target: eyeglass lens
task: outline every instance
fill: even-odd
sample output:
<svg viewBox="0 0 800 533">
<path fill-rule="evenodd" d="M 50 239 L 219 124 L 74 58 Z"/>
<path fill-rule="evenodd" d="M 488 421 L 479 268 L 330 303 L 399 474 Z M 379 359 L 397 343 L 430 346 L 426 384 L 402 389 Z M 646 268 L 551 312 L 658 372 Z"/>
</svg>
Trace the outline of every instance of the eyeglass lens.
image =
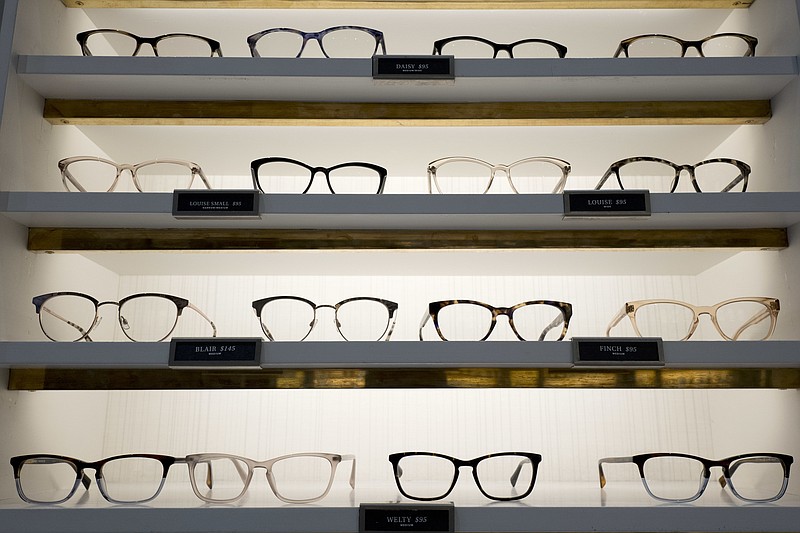
<svg viewBox="0 0 800 533">
<path fill-rule="evenodd" d="M 109 55 L 128 56 L 139 55 L 143 53 L 142 49 L 137 50 L 137 39 L 129 34 L 112 31 L 102 31 L 90 34 L 87 38 L 86 45 L 93 55 Z M 213 52 L 210 44 L 206 41 L 196 37 L 185 35 L 173 35 L 158 39 L 156 43 L 157 55 L 163 57 L 210 57 Z M 142 44 L 143 49 L 150 46 L 146 44 Z"/>
<path fill-rule="evenodd" d="M 489 308 L 476 304 L 459 302 L 455 304 L 444 306 L 438 312 L 437 319 L 439 330 L 444 337 L 449 340 L 466 341 L 474 341 L 484 339 L 491 329 L 493 313 Z M 563 316 L 559 308 L 549 305 L 532 304 L 516 308 L 513 313 L 513 327 L 524 340 L 539 340 L 544 333 L 544 340 L 557 340 L 562 332 Z M 515 338 L 509 333 L 504 338 Z M 556 323 L 560 327 L 552 327 Z"/>
<path fill-rule="evenodd" d="M 266 193 L 285 193 L 298 194 L 303 193 L 311 188 L 314 176 L 308 168 L 288 162 L 276 161 L 274 162 L 266 162 L 258 167 L 257 178 L 261 189 Z M 338 194 L 375 194 L 380 190 L 381 178 L 380 174 L 374 169 L 357 165 L 346 165 L 332 169 L 328 173 L 328 181 L 331 191 Z"/>
<path fill-rule="evenodd" d="M 772 315 L 768 306 L 759 301 L 744 301 L 731 302 L 721 306 L 717 309 L 715 317 L 720 330 L 728 337 L 740 340 L 762 340 L 768 338 L 772 324 Z M 666 340 L 680 340 L 686 337 L 690 332 L 695 319 L 694 311 L 690 307 L 674 303 L 654 303 L 640 306 L 636 311 L 635 318 L 638 330 L 644 337 L 660 337 Z"/>
<path fill-rule="evenodd" d="M 617 171 L 622 185 L 625 189 L 647 189 L 653 192 L 672 192 L 676 178 L 676 169 L 666 163 L 655 161 L 633 161 L 620 166 Z M 696 183 L 701 191 L 712 192 L 720 192 L 740 176 L 742 172 L 736 165 L 725 162 L 711 162 L 698 164 L 694 169 Z M 695 190 L 688 175 L 679 177 L 675 192 L 694 192 Z M 741 191 L 744 185 L 742 180 L 731 191 Z"/>
<path fill-rule="evenodd" d="M 139 166 L 135 169 L 135 181 L 141 190 L 147 192 L 171 192 L 177 189 L 191 188 L 194 176 L 190 167 L 181 164 L 161 162 Z M 127 169 L 120 171 L 116 165 L 100 160 L 87 159 L 73 161 L 66 165 L 65 171 L 88 192 L 106 192 L 113 188 L 119 190 L 135 190 L 124 184 L 115 184 L 119 173 L 130 172 L 134 171 Z M 68 190 L 72 191 L 77 190 L 72 182 L 68 178 L 65 182 Z"/>
<path fill-rule="evenodd" d="M 699 495 L 704 488 L 703 463 L 696 459 L 684 457 L 665 456 L 649 458 L 644 462 L 644 480 L 649 491 L 654 497 L 669 500 L 689 500 Z M 780 461 L 772 457 L 753 457 L 734 462 L 729 470 L 731 486 L 741 498 L 755 500 L 768 500 L 780 495 L 784 482 L 784 470 Z"/>
<path fill-rule="evenodd" d="M 319 44 L 326 55 L 333 58 L 360 57 L 370 57 L 375 54 L 377 47 L 377 41 L 374 36 L 363 30 L 348 28 L 343 28 L 324 33 Z M 255 47 L 259 57 L 297 57 L 301 54 L 310 55 L 307 41 L 304 49 L 304 38 L 302 33 L 290 31 L 273 31 L 264 35 L 256 42 Z"/>
<path fill-rule="evenodd" d="M 436 169 L 436 183 L 440 192 L 448 194 L 478 194 L 486 192 L 490 185 L 492 169 L 483 164 L 474 161 L 454 159 L 440 164 Z M 563 170 L 556 164 L 546 161 L 526 161 L 509 166 L 508 177 L 518 193 L 552 193 L 563 178 Z M 503 174 L 503 170 L 496 170 L 496 174 Z"/>
</svg>

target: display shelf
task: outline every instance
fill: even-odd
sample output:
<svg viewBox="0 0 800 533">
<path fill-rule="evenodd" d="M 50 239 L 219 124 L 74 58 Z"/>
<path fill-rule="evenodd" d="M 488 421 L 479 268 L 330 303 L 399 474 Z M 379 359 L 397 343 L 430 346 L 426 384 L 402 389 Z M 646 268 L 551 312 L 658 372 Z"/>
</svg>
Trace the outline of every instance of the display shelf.
<svg viewBox="0 0 800 533">
<path fill-rule="evenodd" d="M 531 496 L 518 502 L 492 502 L 484 498 L 464 478 L 445 501 L 454 503 L 455 531 L 514 533 L 563 531 L 586 532 L 638 532 L 655 533 L 677 531 L 714 532 L 796 532 L 800 523 L 800 496 L 789 493 L 773 504 L 746 504 L 710 485 L 699 501 L 689 504 L 662 504 L 646 496 L 640 482 L 619 481 L 601 491 L 594 482 L 549 482 L 538 479 Z M 154 501 L 141 506 L 112 505 L 91 494 L 88 502 L 70 503 L 58 506 L 36 506 L 10 500 L 0 502 L 0 533 L 43 533 L 51 531 L 93 533 L 152 531 L 166 533 L 233 531 L 243 532 L 292 533 L 357 532 L 360 503 L 427 505 L 401 498 L 390 479 L 382 483 L 357 483 L 355 490 L 349 493 L 340 487 L 334 487 L 330 495 L 319 503 L 307 505 L 276 505 L 274 498 L 263 493 L 266 488 L 254 483 L 248 502 L 229 505 L 205 505 L 194 497 L 183 472 L 170 475 L 167 489 Z M 539 471 L 546 469 L 546 456 Z"/>
<path fill-rule="evenodd" d="M 797 357 L 798 341 L 732 342 L 718 341 L 666 342 L 664 352 L 665 366 L 657 368 L 582 368 L 573 366 L 571 344 L 567 342 L 522 343 L 518 342 L 440 342 L 392 341 L 386 342 L 289 342 L 264 343 L 261 356 L 261 369 L 168 369 L 169 343 L 86 343 L 0 342 L 0 367 L 10 368 L 9 390 L 108 389 L 283 388 L 506 387 L 626 388 L 800 388 L 800 361 Z"/>
</svg>

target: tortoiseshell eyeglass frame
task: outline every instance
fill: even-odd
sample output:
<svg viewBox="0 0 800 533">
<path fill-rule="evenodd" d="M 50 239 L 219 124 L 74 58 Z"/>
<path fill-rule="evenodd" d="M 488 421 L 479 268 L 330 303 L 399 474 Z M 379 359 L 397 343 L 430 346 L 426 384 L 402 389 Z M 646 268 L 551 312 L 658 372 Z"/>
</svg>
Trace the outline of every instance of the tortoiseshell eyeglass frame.
<svg viewBox="0 0 800 533">
<path fill-rule="evenodd" d="M 601 490 L 606 484 L 606 479 L 603 468 L 603 463 L 633 463 L 637 465 L 642 482 L 647 493 L 655 499 L 667 502 L 685 503 L 697 500 L 705 490 L 709 481 L 712 467 L 722 467 L 723 474 L 718 480 L 722 488 L 729 486 L 733 494 L 739 499 L 749 502 L 771 502 L 780 499 L 785 493 L 788 486 L 790 467 L 793 462 L 793 456 L 776 453 L 751 453 L 738 455 L 718 460 L 712 460 L 693 455 L 678 453 L 652 453 L 623 457 L 609 457 L 598 460 L 599 479 Z M 665 498 L 654 494 L 648 485 L 645 475 L 645 463 L 651 458 L 671 457 L 691 459 L 702 463 L 703 469 L 698 491 L 690 497 L 677 499 Z M 775 496 L 762 499 L 753 499 L 742 496 L 736 489 L 731 479 L 736 470 L 745 463 L 779 463 L 783 469 L 783 480 L 781 489 Z"/>
<path fill-rule="evenodd" d="M 100 33 L 113 33 L 123 35 L 131 38 L 136 41 L 136 46 L 131 56 L 136 56 L 140 52 L 142 45 L 147 44 L 152 47 L 155 56 L 159 56 L 158 51 L 158 42 L 165 39 L 180 37 L 191 38 L 203 41 L 208 44 L 210 53 L 208 57 L 222 57 L 221 45 L 219 41 L 198 35 L 185 33 L 173 33 L 165 34 L 153 37 L 142 37 L 126 31 L 115 29 L 96 29 L 78 33 L 76 37 L 84 56 L 93 56 L 91 50 L 89 49 L 87 41 L 92 35 Z"/>
<path fill-rule="evenodd" d="M 497 501 L 512 501 L 522 499 L 528 496 L 533 490 L 542 456 L 538 454 L 529 452 L 500 452 L 486 455 L 469 460 L 463 460 L 435 452 L 403 452 L 389 454 L 389 460 L 392 465 L 395 481 L 398 489 L 403 496 L 409 499 L 420 501 L 432 501 L 444 498 L 450 494 L 455 486 L 459 476 L 460 468 L 465 467 L 471 468 L 474 481 L 482 494 L 488 498 Z M 443 494 L 433 497 L 422 497 L 409 494 L 405 491 L 401 483 L 403 473 L 400 462 L 404 457 L 420 456 L 435 457 L 448 460 L 453 463 L 454 470 L 452 482 L 447 490 Z M 530 464 L 533 470 L 530 483 L 521 494 L 510 497 L 499 497 L 488 494 L 484 489 L 480 481 L 477 467 L 480 462 L 487 459 L 505 456 L 520 457 L 520 463 L 508 480 L 513 488 L 516 484 L 524 464 Z"/>
<path fill-rule="evenodd" d="M 376 340 L 380 340 L 389 341 L 394 329 L 399 304 L 388 300 L 371 297 L 355 297 L 343 300 L 335 304 L 317 304 L 305 298 L 294 296 L 283 295 L 260 299 L 252 302 L 252 306 L 261 326 L 262 330 L 270 341 L 275 341 L 274 337 L 265 323 L 261 316 L 264 306 L 272 301 L 281 300 L 292 300 L 305 303 L 313 309 L 313 318 L 305 335 L 299 341 L 305 340 L 311 333 L 317 322 L 317 310 L 323 308 L 329 308 L 334 310 L 335 324 L 339 333 L 346 342 L 350 340 L 345 335 L 341 328 L 341 324 L 338 318 L 338 312 L 341 307 L 349 302 L 362 301 L 370 301 L 379 303 L 385 306 L 388 312 L 387 323 L 384 329 Z"/>
<path fill-rule="evenodd" d="M 485 167 L 488 172 L 486 187 L 480 194 L 484 194 L 488 192 L 498 171 L 504 172 L 510 187 L 515 194 L 521 194 L 513 182 L 512 173 L 513 167 L 528 163 L 547 163 L 559 168 L 561 173 L 561 177 L 553 188 L 552 193 L 562 193 L 571 170 L 571 164 L 561 159 L 547 156 L 539 156 L 522 159 L 509 164 L 494 164 L 475 158 L 463 156 L 454 156 L 434 160 L 427 165 L 428 192 L 432 194 L 434 184 L 438 193 L 444 193 L 437 180 L 437 172 L 440 167 L 446 164 L 455 162 L 470 163 Z"/>
<path fill-rule="evenodd" d="M 337 194 L 332 185 L 330 179 L 330 173 L 335 170 L 350 167 L 357 167 L 370 169 L 376 173 L 379 180 L 377 189 L 374 194 L 382 194 L 385 186 L 386 178 L 388 173 L 387 169 L 371 163 L 361 162 L 351 162 L 343 163 L 330 167 L 313 167 L 300 161 L 288 158 L 278 157 L 267 157 L 254 160 L 251 163 L 251 173 L 254 190 L 258 190 L 266 194 L 271 191 L 265 191 L 260 182 L 258 172 L 263 165 L 271 163 L 287 163 L 297 165 L 309 171 L 309 180 L 303 191 L 299 194 L 306 194 L 312 186 L 315 176 L 319 173 L 324 174 L 329 191 L 333 194 Z"/>
<path fill-rule="evenodd" d="M 694 48 L 701 57 L 706 57 L 702 49 L 703 44 L 714 39 L 721 38 L 733 37 L 742 39 L 747 45 L 748 49 L 742 57 L 748 57 L 755 56 L 755 49 L 758 43 L 758 39 L 745 34 L 730 32 L 711 35 L 701 40 L 684 40 L 669 35 L 653 33 L 654 34 L 644 34 L 625 39 L 621 41 L 613 57 L 617 58 L 624 54 L 625 57 L 629 57 L 629 46 L 638 40 L 658 38 L 668 40 L 675 42 L 681 46 L 681 53 L 680 57 L 684 57 L 690 48 Z"/>
<path fill-rule="evenodd" d="M 375 41 L 375 46 L 372 53 L 368 57 L 375 56 L 380 48 L 381 55 L 386 55 L 386 48 L 384 35 L 381 31 L 361 26 L 344 25 L 331 27 L 317 32 L 305 32 L 296 29 L 283 27 L 279 28 L 270 28 L 254 34 L 247 37 L 247 41 L 252 57 L 256 58 L 261 57 L 257 49 L 257 41 L 269 33 L 283 32 L 296 34 L 302 37 L 302 43 L 295 58 L 300 58 L 309 40 L 316 40 L 322 52 L 327 59 L 331 57 L 326 51 L 323 44 L 323 38 L 330 33 L 341 30 L 355 30 L 364 32 L 372 36 Z"/>
<path fill-rule="evenodd" d="M 423 330 L 428 321 L 432 320 L 437 333 L 441 340 L 449 341 L 440 329 L 438 313 L 445 307 L 458 304 L 470 304 L 480 306 L 490 311 L 492 315 L 490 324 L 487 333 L 478 341 L 484 341 L 490 336 L 496 325 L 498 316 L 504 315 L 508 317 L 510 327 L 519 341 L 528 341 L 519 332 L 514 324 L 513 315 L 517 309 L 530 305 L 545 305 L 553 307 L 560 311 L 560 315 L 548 325 L 544 329 L 537 340 L 542 341 L 550 330 L 562 324 L 561 331 L 556 341 L 562 340 L 566 334 L 572 314 L 572 304 L 565 302 L 545 300 L 526 301 L 511 307 L 495 307 L 485 303 L 473 300 L 449 300 L 430 302 L 422 318 L 419 328 L 419 340 L 423 341 Z"/>
<path fill-rule="evenodd" d="M 726 300 L 711 306 L 696 306 L 679 300 L 659 299 L 641 300 L 626 302 L 620 311 L 612 319 L 605 332 L 608 338 L 612 329 L 627 315 L 637 336 L 643 337 L 636 322 L 636 313 L 642 307 L 655 304 L 668 304 L 677 305 L 689 309 L 693 314 L 692 322 L 686 334 L 680 341 L 688 340 L 694 333 L 699 323 L 699 316 L 705 314 L 709 316 L 716 330 L 725 340 L 736 341 L 743 332 L 748 328 L 759 323 L 765 319 L 770 318 L 770 326 L 768 331 L 761 340 L 766 340 L 774 333 L 781 304 L 777 298 L 763 297 L 740 297 Z M 717 320 L 717 312 L 722 306 L 739 302 L 752 302 L 764 305 L 764 310 L 758 313 L 742 324 L 733 336 L 728 336 L 721 328 Z"/>
<path fill-rule="evenodd" d="M 621 160 L 613 162 L 595 187 L 595 191 L 601 189 L 609 178 L 614 175 L 621 190 L 625 189 L 619 171 L 624 165 L 637 162 L 651 162 L 660 163 L 671 167 L 676 171 L 668 192 L 673 193 L 677 188 L 682 170 L 688 172 L 692 185 L 696 192 L 703 192 L 696 180 L 695 169 L 700 166 L 712 163 L 723 163 L 730 164 L 739 169 L 740 174 L 724 187 L 720 192 L 729 192 L 740 183 L 742 184 L 742 192 L 746 192 L 751 168 L 748 164 L 738 160 L 727 158 L 717 158 L 705 160 L 693 165 L 680 165 L 661 158 L 646 156 L 641 156 Z"/>
<path fill-rule="evenodd" d="M 543 44 L 552 47 L 559 58 L 564 58 L 567 53 L 567 47 L 559 43 L 544 39 L 535 39 L 535 38 L 519 40 L 514 42 L 505 44 L 497 43 L 481 37 L 473 36 L 455 36 L 436 40 L 433 45 L 433 55 L 442 55 L 444 47 L 448 44 L 455 41 L 473 41 L 482 43 L 492 47 L 493 51 L 492 58 L 497 58 L 498 53 L 502 51 L 506 52 L 510 58 L 514 58 L 513 52 L 513 48 L 519 45 L 534 43 Z"/>
</svg>

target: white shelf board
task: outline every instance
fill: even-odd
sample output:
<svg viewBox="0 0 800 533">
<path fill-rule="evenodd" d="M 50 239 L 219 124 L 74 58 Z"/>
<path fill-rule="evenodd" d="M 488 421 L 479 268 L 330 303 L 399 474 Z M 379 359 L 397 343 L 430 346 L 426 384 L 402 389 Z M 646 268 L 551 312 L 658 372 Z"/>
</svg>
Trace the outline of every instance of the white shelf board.
<svg viewBox="0 0 800 533">
<path fill-rule="evenodd" d="M 353 195 L 261 195 L 261 219 L 224 220 L 209 218 L 199 219 L 175 219 L 172 215 L 172 193 L 89 193 L 0 191 L 0 213 L 26 227 L 99 228 L 258 228 L 268 229 L 484 230 L 685 229 L 786 228 L 800 222 L 800 192 L 695 193 L 651 194 L 651 217 L 563 218 L 563 196 L 555 194 L 515 195 L 437 195 L 415 194 Z"/>
<path fill-rule="evenodd" d="M 373 80 L 371 59 L 283 58 L 182 58 L 49 56 L 20 55 L 17 64 L 17 73 L 41 96 L 56 99 L 213 100 L 269 100 L 367 102 L 454 102 L 493 101 L 759 100 L 773 97 L 798 75 L 798 58 L 794 56 L 770 56 L 750 58 L 584 58 L 499 60 L 485 59 L 455 59 L 455 81 L 399 81 Z"/>
<path fill-rule="evenodd" d="M 362 342 L 331 341 L 267 342 L 262 343 L 261 368 L 349 368 L 370 369 L 393 368 L 568 368 L 573 367 L 571 341 L 520 342 L 512 341 L 467 342 L 416 341 Z M 98 342 L 88 343 L 62 343 L 31 341 L 0 341 L 0 368 L 49 368 L 168 369 L 169 343 Z M 800 368 L 800 341 L 772 340 L 768 341 L 707 341 L 663 342 L 666 368 Z"/>
</svg>

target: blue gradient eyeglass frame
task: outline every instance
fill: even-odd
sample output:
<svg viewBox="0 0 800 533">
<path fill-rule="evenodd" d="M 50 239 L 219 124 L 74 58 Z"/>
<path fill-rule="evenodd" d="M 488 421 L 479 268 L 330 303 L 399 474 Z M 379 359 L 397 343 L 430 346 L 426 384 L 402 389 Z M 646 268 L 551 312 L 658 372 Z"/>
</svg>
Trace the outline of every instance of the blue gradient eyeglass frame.
<svg viewBox="0 0 800 533">
<path fill-rule="evenodd" d="M 289 33 L 299 35 L 302 39 L 302 43 L 295 57 L 299 58 L 303 53 L 309 40 L 316 40 L 325 58 L 338 57 L 343 56 L 331 55 L 325 50 L 324 41 L 325 37 L 337 31 L 353 30 L 363 32 L 369 35 L 374 39 L 375 43 L 372 53 L 364 57 L 370 57 L 377 54 L 380 49 L 380 54 L 385 55 L 386 51 L 384 35 L 381 31 L 361 26 L 344 25 L 331 27 L 317 32 L 306 32 L 292 28 L 281 27 L 279 28 L 271 28 L 254 34 L 247 37 L 247 42 L 251 52 L 252 57 L 262 57 L 257 48 L 257 44 L 260 39 L 267 35 L 275 33 Z"/>
</svg>

